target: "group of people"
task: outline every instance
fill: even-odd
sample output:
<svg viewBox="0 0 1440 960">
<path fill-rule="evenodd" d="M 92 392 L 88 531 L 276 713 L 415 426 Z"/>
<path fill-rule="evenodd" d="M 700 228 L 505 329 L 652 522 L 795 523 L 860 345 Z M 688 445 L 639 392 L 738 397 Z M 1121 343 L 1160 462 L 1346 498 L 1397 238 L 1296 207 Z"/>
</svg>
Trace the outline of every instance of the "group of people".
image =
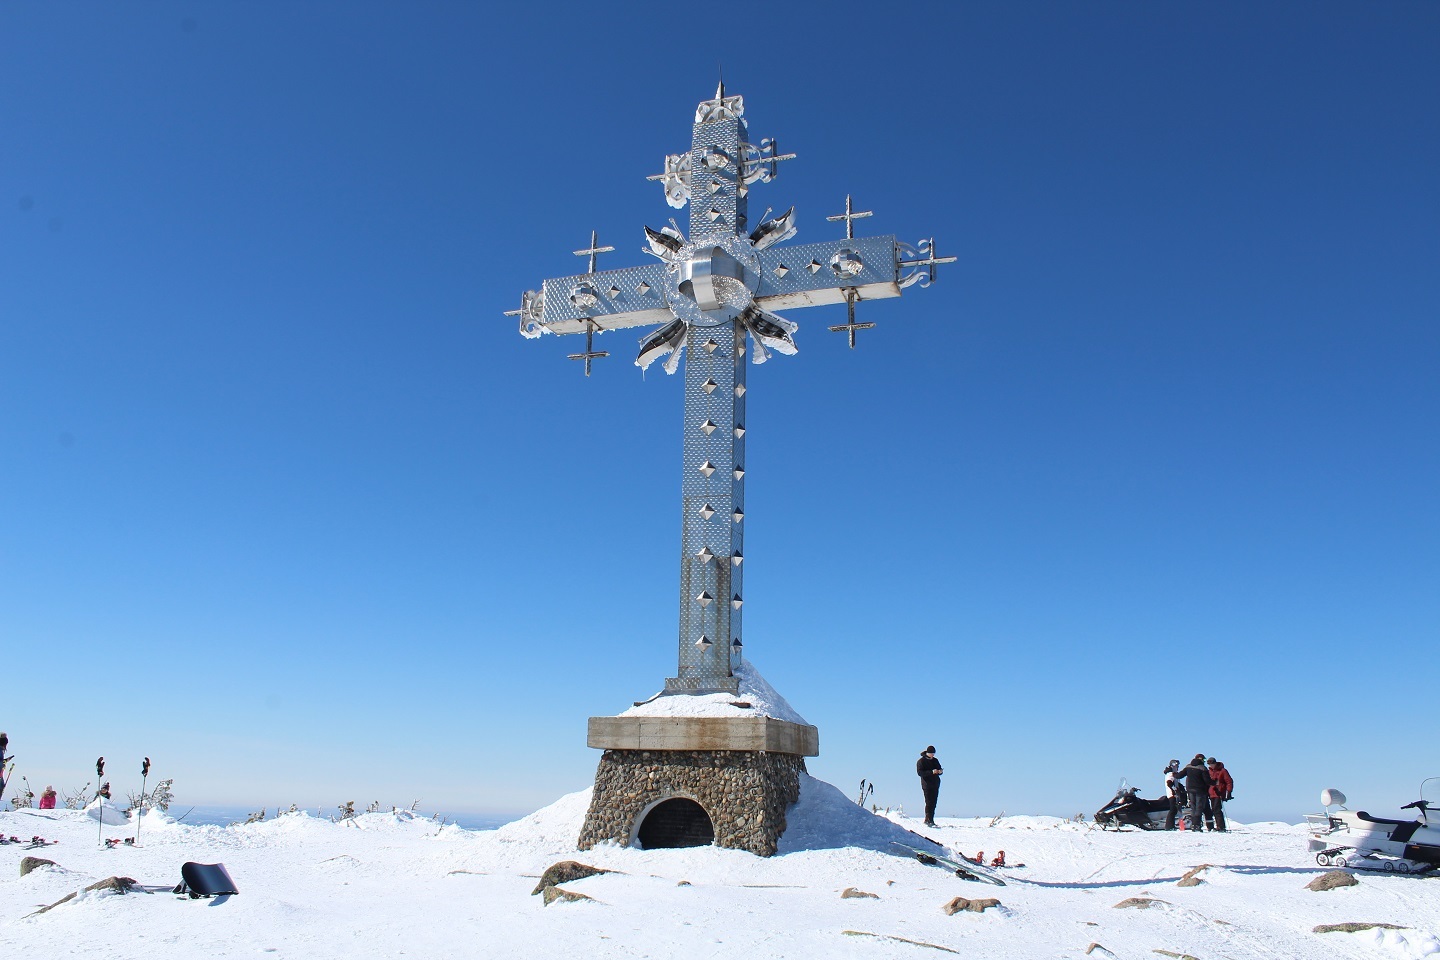
<svg viewBox="0 0 1440 960">
<path fill-rule="evenodd" d="M 1177 814 L 1184 810 L 1184 829 L 1197 832 L 1206 829 L 1223 832 L 1227 829 L 1222 805 L 1233 797 L 1233 779 L 1223 763 L 1212 756 L 1207 758 L 1204 754 L 1196 754 L 1187 766 L 1181 767 L 1177 759 L 1170 760 L 1164 770 L 1166 790 L 1169 807 L 1165 825 L 1168 830 L 1176 829 Z"/>
<path fill-rule="evenodd" d="M 1223 762 L 1202 753 L 1195 755 L 1188 765 L 1182 767 L 1177 759 L 1170 760 L 1164 770 L 1166 794 L 1169 804 L 1165 825 L 1166 830 L 1176 830 L 1177 816 L 1183 811 L 1184 828 L 1193 831 L 1209 830 L 1223 832 L 1227 829 L 1223 804 L 1232 799 L 1234 782 Z M 924 824 L 933 828 L 935 811 L 943 769 L 936 756 L 936 748 L 932 745 L 926 747 L 917 761 L 916 767 L 925 801 Z"/>
</svg>

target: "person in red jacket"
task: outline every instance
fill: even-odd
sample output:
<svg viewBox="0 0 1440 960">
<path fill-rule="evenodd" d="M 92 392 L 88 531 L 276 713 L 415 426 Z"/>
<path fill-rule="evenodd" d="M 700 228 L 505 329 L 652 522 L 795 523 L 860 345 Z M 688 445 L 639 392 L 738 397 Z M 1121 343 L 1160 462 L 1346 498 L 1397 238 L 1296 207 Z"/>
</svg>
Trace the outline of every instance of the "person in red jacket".
<svg viewBox="0 0 1440 960">
<path fill-rule="evenodd" d="M 57 796 L 55 789 L 51 786 L 47 786 L 41 795 L 39 803 L 39 810 L 55 809 Z"/>
<path fill-rule="evenodd" d="M 1226 822 L 1222 807 L 1223 803 L 1231 799 L 1233 790 L 1233 780 L 1223 763 L 1212 756 L 1206 759 L 1208 772 L 1212 781 L 1209 791 L 1209 811 L 1207 815 L 1207 827 L 1220 832 L 1226 831 Z"/>
</svg>

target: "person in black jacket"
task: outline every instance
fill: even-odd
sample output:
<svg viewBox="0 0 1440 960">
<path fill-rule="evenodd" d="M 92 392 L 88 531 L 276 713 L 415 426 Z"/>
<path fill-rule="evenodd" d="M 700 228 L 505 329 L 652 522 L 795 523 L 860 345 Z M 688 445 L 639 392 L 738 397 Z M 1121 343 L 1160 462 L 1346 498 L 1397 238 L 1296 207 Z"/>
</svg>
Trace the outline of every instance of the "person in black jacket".
<svg viewBox="0 0 1440 960">
<path fill-rule="evenodd" d="M 935 754 L 936 748 L 932 745 L 926 748 L 917 762 L 916 769 L 920 778 L 925 801 L 925 812 L 924 825 L 935 827 L 934 816 L 940 785 L 940 776 L 944 773 Z"/>
<path fill-rule="evenodd" d="M 1206 766 L 1204 754 L 1197 754 L 1188 765 L 1175 773 L 1176 780 L 1184 779 L 1189 801 L 1189 805 L 1185 815 L 1185 823 L 1188 830 L 1199 832 L 1203 829 L 1202 820 L 1208 811 L 1208 798 L 1212 780 Z"/>
</svg>

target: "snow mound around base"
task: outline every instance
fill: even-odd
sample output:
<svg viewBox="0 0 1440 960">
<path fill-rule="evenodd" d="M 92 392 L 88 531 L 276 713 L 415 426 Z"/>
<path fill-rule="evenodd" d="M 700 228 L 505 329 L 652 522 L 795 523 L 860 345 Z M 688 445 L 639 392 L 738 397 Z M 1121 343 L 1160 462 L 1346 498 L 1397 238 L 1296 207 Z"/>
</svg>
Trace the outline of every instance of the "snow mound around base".
<svg viewBox="0 0 1440 960">
<path fill-rule="evenodd" d="M 932 846 L 924 838 L 857 804 L 828 782 L 802 774 L 799 801 L 787 811 L 785 832 L 779 841 L 779 853 L 783 854 L 801 851 L 855 847 L 891 854 L 909 855 L 893 846 L 894 842 L 924 848 Z"/>
<path fill-rule="evenodd" d="M 925 839 L 858 805 L 829 783 L 801 773 L 799 801 L 787 810 L 785 832 L 779 843 L 779 854 L 852 847 L 891 854 L 908 855 L 891 844 L 897 841 L 910 846 L 929 847 Z M 565 796 L 527 817 L 498 828 L 487 839 L 513 853 L 527 856 L 556 854 L 575 850 L 592 794 L 591 788 Z"/>
<path fill-rule="evenodd" d="M 701 695 L 679 694 L 660 694 L 645 703 L 632 707 L 618 715 L 624 717 L 764 717 L 808 726 L 806 720 L 767 682 L 750 661 L 743 659 L 734 674 L 739 681 L 739 694 L 718 693 Z"/>
<path fill-rule="evenodd" d="M 518 853 L 543 853 L 576 849 L 579 837 L 590 803 L 593 787 L 564 796 L 547 806 L 521 819 L 505 825 L 490 834 L 493 841 Z"/>
</svg>

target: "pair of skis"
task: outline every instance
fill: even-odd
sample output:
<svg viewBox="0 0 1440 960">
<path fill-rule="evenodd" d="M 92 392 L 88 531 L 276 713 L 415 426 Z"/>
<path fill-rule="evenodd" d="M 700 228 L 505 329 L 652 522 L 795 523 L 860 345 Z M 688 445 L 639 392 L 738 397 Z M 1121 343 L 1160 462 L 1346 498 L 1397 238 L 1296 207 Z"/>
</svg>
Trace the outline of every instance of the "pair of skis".
<svg viewBox="0 0 1440 960">
<path fill-rule="evenodd" d="M 962 863 L 934 853 L 892 840 L 893 845 L 910 852 L 920 862 L 927 865 L 938 866 L 951 871 L 958 877 L 965 880 L 982 882 L 1004 887 L 1006 882 L 980 865 L 968 860 Z"/>
</svg>

